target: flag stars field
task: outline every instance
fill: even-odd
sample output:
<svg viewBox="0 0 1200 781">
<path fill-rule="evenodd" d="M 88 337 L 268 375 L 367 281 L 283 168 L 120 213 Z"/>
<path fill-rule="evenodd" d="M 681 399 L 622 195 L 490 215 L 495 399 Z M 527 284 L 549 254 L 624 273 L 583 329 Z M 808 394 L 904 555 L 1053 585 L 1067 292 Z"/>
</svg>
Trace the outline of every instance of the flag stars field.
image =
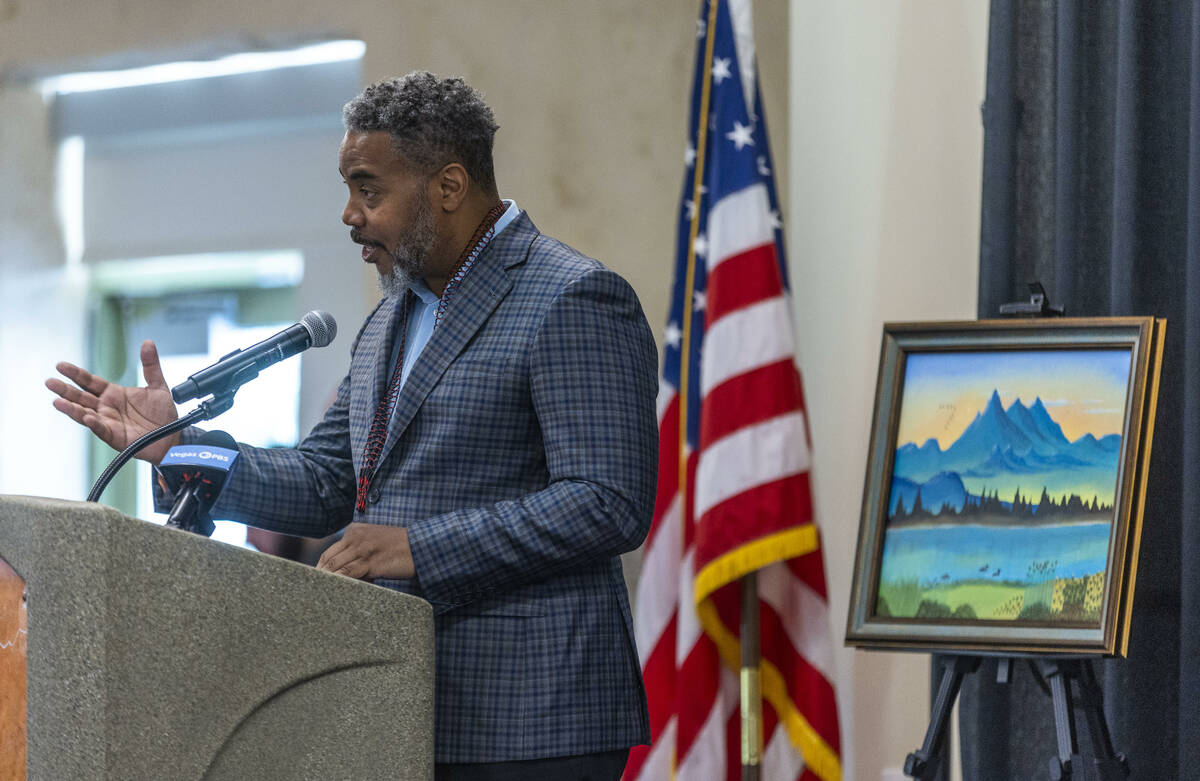
<svg viewBox="0 0 1200 781">
<path fill-rule="evenodd" d="M 731 58 L 714 58 L 714 63 L 712 69 L 712 76 L 715 83 L 719 85 L 726 79 L 732 76 L 730 69 Z"/>
<path fill-rule="evenodd" d="M 736 145 L 736 149 L 740 151 L 747 146 L 754 146 L 753 133 L 753 125 L 743 125 L 739 122 L 735 120 L 733 130 L 726 134 L 726 138 L 730 139 Z"/>
<path fill-rule="evenodd" d="M 672 348 L 678 349 L 682 341 L 682 332 L 676 323 L 670 322 L 665 331 L 664 338 L 667 345 Z"/>
</svg>

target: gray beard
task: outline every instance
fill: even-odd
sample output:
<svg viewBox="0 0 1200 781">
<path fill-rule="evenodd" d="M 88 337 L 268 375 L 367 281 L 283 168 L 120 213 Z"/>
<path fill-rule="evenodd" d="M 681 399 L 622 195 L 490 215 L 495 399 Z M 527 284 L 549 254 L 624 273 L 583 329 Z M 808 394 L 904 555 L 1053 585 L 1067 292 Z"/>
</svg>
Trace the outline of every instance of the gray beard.
<svg viewBox="0 0 1200 781">
<path fill-rule="evenodd" d="M 386 296 L 398 295 L 408 290 L 416 279 L 426 276 L 429 256 L 435 241 L 436 232 L 432 210 L 426 198 L 417 195 L 412 203 L 413 215 L 411 228 L 400 239 L 396 249 L 392 254 L 392 270 L 387 273 L 380 273 L 378 282 L 381 293 Z"/>
<path fill-rule="evenodd" d="M 401 294 L 409 289 L 415 277 L 411 274 L 393 265 L 393 270 L 388 273 L 378 273 L 378 286 L 381 293 L 385 298 Z"/>
</svg>

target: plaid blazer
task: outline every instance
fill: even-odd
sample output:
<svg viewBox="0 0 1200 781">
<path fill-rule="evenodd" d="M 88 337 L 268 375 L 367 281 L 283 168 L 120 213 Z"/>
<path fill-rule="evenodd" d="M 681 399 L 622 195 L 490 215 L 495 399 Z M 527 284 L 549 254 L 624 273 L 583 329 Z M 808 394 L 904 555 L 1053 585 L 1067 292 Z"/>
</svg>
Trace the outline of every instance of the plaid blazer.
<svg viewBox="0 0 1200 781">
<path fill-rule="evenodd" d="M 286 533 L 321 537 L 354 521 L 407 527 L 417 577 L 376 582 L 431 601 L 436 613 L 436 762 L 470 762 L 516 760 L 613 750 L 649 741 L 648 717 L 619 555 L 640 545 L 648 531 L 655 497 L 657 358 L 653 337 L 632 287 L 601 264 L 546 236 L 523 213 L 488 245 L 453 298 L 399 395 L 393 422 L 363 512 L 354 511 L 356 478 L 373 414 L 390 374 L 389 362 L 401 301 L 386 297 L 368 318 L 354 341 L 350 368 L 324 418 L 295 450 L 242 447 L 239 463 L 213 514 Z"/>
</svg>

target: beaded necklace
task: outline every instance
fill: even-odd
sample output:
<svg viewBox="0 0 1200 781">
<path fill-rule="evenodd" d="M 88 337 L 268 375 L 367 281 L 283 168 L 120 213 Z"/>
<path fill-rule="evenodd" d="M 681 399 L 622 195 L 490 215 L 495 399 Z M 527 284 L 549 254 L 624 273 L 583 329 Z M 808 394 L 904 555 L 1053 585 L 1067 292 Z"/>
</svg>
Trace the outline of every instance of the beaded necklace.
<svg viewBox="0 0 1200 781">
<path fill-rule="evenodd" d="M 376 409 L 364 448 L 355 506 L 358 511 L 365 511 L 370 484 L 387 438 L 388 427 L 394 406 L 400 391 L 412 291 L 406 291 L 401 312 L 401 325 L 397 360 L 386 391 Z M 476 261 L 493 237 L 495 224 L 507 207 L 501 202 L 491 209 L 485 216 L 462 252 L 440 297 L 435 317 L 435 330 L 440 323 L 449 302 Z"/>
<path fill-rule="evenodd" d="M 494 235 L 494 226 L 507 207 L 500 202 L 487 213 L 463 251 L 440 297 L 435 319 L 435 326 L 440 323 L 450 300 L 477 259 Z"/>
</svg>

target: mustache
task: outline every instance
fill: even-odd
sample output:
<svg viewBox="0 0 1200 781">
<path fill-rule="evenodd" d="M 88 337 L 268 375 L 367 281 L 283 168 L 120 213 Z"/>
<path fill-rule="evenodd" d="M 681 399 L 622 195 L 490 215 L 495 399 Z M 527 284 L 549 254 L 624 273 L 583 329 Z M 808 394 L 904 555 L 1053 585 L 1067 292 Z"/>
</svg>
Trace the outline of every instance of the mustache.
<svg viewBox="0 0 1200 781">
<path fill-rule="evenodd" d="M 352 242 L 357 244 L 375 246 L 382 248 L 385 248 L 382 243 L 366 238 L 357 228 L 353 228 L 350 233 L 350 237 Z"/>
</svg>

